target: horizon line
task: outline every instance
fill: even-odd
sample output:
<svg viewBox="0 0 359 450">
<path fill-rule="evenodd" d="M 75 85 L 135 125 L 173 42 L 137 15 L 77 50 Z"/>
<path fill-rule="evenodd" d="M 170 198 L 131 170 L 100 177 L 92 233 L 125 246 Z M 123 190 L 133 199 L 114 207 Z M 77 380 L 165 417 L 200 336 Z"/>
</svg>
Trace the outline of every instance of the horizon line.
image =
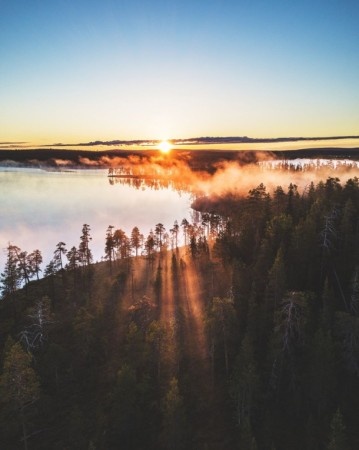
<svg viewBox="0 0 359 450">
<path fill-rule="evenodd" d="M 165 139 L 173 145 L 184 145 L 188 144 L 193 145 L 216 144 L 259 143 L 293 142 L 308 141 L 333 140 L 350 139 L 359 139 L 359 135 L 346 135 L 344 136 L 329 136 L 325 137 L 321 136 L 315 137 L 287 137 L 265 138 L 253 138 L 245 136 L 226 136 L 222 137 L 218 136 L 206 136 L 187 138 L 178 138 Z M 162 139 L 143 139 L 123 140 L 118 139 L 108 141 L 98 140 L 86 142 L 74 143 L 61 143 L 49 144 L 52 146 L 56 147 L 77 146 L 97 146 L 101 145 L 105 146 L 126 145 L 138 145 L 146 147 L 156 145 L 163 141 Z M 49 145 L 41 145 L 41 147 L 46 147 Z"/>
</svg>

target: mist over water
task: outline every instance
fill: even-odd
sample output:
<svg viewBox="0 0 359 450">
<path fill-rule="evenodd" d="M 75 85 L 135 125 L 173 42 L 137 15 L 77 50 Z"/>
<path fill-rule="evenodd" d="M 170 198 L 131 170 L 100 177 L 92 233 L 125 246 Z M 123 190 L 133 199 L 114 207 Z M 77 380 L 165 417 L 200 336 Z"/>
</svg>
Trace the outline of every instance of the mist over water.
<svg viewBox="0 0 359 450">
<path fill-rule="evenodd" d="M 347 159 L 326 159 L 314 158 L 286 160 L 276 159 L 274 155 L 268 152 L 250 153 L 243 152 L 237 154 L 237 159 L 230 161 L 219 160 L 211 163 L 206 170 L 198 170 L 191 168 L 191 159 L 174 159 L 138 158 L 124 162 L 123 159 L 114 158 L 110 160 L 111 166 L 110 170 L 125 176 L 129 175 L 138 178 L 158 179 L 164 183 L 170 181 L 175 188 L 189 191 L 197 195 L 221 195 L 229 193 L 244 196 L 252 189 L 263 183 L 266 187 L 268 192 L 273 192 L 277 186 L 282 186 L 284 190 L 292 183 L 298 187 L 299 192 L 303 192 L 311 182 L 317 183 L 325 180 L 329 177 L 338 177 L 343 184 L 349 179 L 359 175 L 359 161 Z"/>
</svg>

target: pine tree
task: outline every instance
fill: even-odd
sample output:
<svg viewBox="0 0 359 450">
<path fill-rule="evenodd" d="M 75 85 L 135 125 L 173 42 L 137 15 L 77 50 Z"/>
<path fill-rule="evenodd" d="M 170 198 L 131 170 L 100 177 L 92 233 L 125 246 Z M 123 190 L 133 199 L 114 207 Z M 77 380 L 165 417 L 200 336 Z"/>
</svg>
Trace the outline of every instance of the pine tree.
<svg viewBox="0 0 359 450">
<path fill-rule="evenodd" d="M 192 258 L 195 259 L 197 255 L 198 250 L 196 238 L 192 233 L 192 236 L 190 238 L 190 250 Z"/>
<path fill-rule="evenodd" d="M 249 417 L 246 417 L 241 425 L 240 430 L 240 447 L 238 447 L 242 450 L 257 450 L 258 448 L 256 440 L 254 436 L 253 435 L 252 429 Z"/>
<path fill-rule="evenodd" d="M 53 261 L 56 269 L 58 270 L 63 269 L 63 262 L 62 257 L 64 254 L 65 256 L 67 251 L 65 247 L 66 244 L 64 242 L 60 242 L 56 245 L 56 249 L 54 252 L 54 256 Z"/>
<path fill-rule="evenodd" d="M 23 252 L 21 251 L 17 253 L 18 263 L 18 270 L 20 281 L 20 282 L 24 282 L 25 286 L 26 285 L 30 282 L 30 278 L 31 278 L 33 274 L 31 266 L 31 262 L 28 255 L 26 251 Z"/>
<path fill-rule="evenodd" d="M 169 387 L 163 402 L 163 428 L 162 437 L 164 444 L 164 448 L 171 450 L 180 450 L 186 448 L 186 419 L 183 399 L 180 393 L 177 378 L 173 377 L 170 382 Z"/>
<path fill-rule="evenodd" d="M 37 249 L 38 250 L 35 250 L 31 253 L 28 256 L 30 262 L 32 274 L 36 274 L 37 280 L 39 280 L 39 272 L 41 272 L 40 265 L 42 264 L 43 260 L 41 252 Z"/>
<path fill-rule="evenodd" d="M 137 258 L 138 254 L 138 251 L 141 246 L 141 242 L 143 238 L 143 237 L 140 232 L 138 227 L 137 226 L 133 228 L 131 234 L 131 245 L 135 250 L 135 255 Z"/>
<path fill-rule="evenodd" d="M 165 231 L 165 228 L 163 224 L 162 223 L 158 223 L 155 227 L 155 234 L 157 238 L 157 247 L 158 245 L 160 252 L 162 249 L 162 238 Z"/>
<path fill-rule="evenodd" d="M 125 442 L 130 436 L 125 435 L 132 435 L 131 431 L 135 428 L 136 409 L 136 377 L 135 372 L 129 365 L 125 365 L 117 372 L 116 389 L 116 399 L 119 403 L 120 408 L 117 415 L 117 422 L 119 429 L 124 434 Z"/>
<path fill-rule="evenodd" d="M 272 311 L 276 309 L 283 297 L 286 287 L 286 277 L 284 259 L 283 251 L 282 246 L 278 251 L 274 262 L 269 272 L 268 276 L 268 280 L 266 292 L 266 300 L 269 304 L 269 306 Z"/>
<path fill-rule="evenodd" d="M 74 245 L 67 253 L 66 255 L 68 260 L 67 268 L 72 271 L 74 271 L 79 267 L 80 261 L 80 256 L 78 251 L 76 247 Z"/>
<path fill-rule="evenodd" d="M 272 203 L 271 208 L 274 215 L 279 215 L 285 212 L 287 204 L 287 197 L 282 187 L 280 186 L 279 186 L 274 190 Z"/>
<path fill-rule="evenodd" d="M 174 238 L 174 242 L 175 248 L 178 248 L 178 242 L 179 226 L 177 221 L 176 219 L 173 226 L 170 230 L 171 233 Z"/>
<path fill-rule="evenodd" d="M 123 258 L 126 253 L 125 249 L 127 244 L 125 243 L 129 240 L 125 232 L 121 229 L 117 229 L 113 234 L 113 238 L 116 251 L 116 256 L 119 258 Z"/>
<path fill-rule="evenodd" d="M 184 245 L 187 246 L 188 236 L 188 230 L 189 224 L 188 220 L 184 218 L 181 223 L 182 229 L 183 227 L 184 239 Z"/>
<path fill-rule="evenodd" d="M 88 224 L 84 224 L 82 230 L 82 234 L 80 238 L 79 251 L 79 253 L 82 265 L 83 265 L 87 266 L 91 264 L 93 260 L 92 252 L 89 247 L 89 244 L 92 239 L 90 235 L 90 227 Z"/>
<path fill-rule="evenodd" d="M 349 303 L 349 309 L 350 313 L 356 316 L 359 316 L 359 266 L 357 266 L 354 271 L 351 282 L 351 293 Z"/>
<path fill-rule="evenodd" d="M 44 273 L 45 277 L 49 277 L 55 275 L 56 273 L 56 262 L 55 264 L 54 260 L 51 260 L 46 267 Z"/>
<path fill-rule="evenodd" d="M 212 359 L 212 373 L 214 370 L 215 353 L 217 348 L 223 345 L 223 352 L 226 375 L 228 376 L 229 372 L 230 358 L 230 342 L 235 335 L 235 329 L 237 328 L 236 313 L 233 304 L 233 300 L 230 298 L 226 298 L 214 297 L 207 312 L 206 323 L 207 330 L 209 334 L 211 345 L 210 351 Z"/>
<path fill-rule="evenodd" d="M 348 450 L 348 445 L 346 433 L 346 428 L 344 422 L 343 416 L 339 409 L 337 409 L 336 413 L 335 413 L 331 422 L 331 430 L 329 443 L 328 450 Z"/>
<path fill-rule="evenodd" d="M 232 398 L 233 398 L 236 410 L 236 420 L 239 426 L 244 419 L 252 415 L 257 401 L 260 381 L 257 364 L 254 355 L 254 347 L 250 337 L 247 334 L 242 341 L 239 353 L 236 360 L 230 383 L 230 393 Z"/>
<path fill-rule="evenodd" d="M 312 340 L 310 347 L 307 352 L 308 358 L 308 362 L 306 366 L 307 374 L 307 384 L 306 393 L 310 403 L 311 411 L 315 413 L 315 417 L 321 417 L 325 416 L 335 400 L 336 386 L 336 376 L 335 365 L 336 359 L 334 343 L 329 330 L 319 328 L 316 332 Z"/>
<path fill-rule="evenodd" d="M 5 356 L 3 372 L 0 378 L 1 397 L 0 398 L 2 402 L 15 412 L 21 424 L 24 444 L 24 449 L 28 450 L 28 436 L 26 418 L 26 410 L 39 398 L 40 392 L 39 384 L 37 376 L 31 365 L 32 359 L 31 355 L 25 352 L 22 348 L 20 343 L 15 343 Z"/>
<path fill-rule="evenodd" d="M 110 271 L 112 274 L 112 262 L 114 258 L 115 244 L 115 242 L 113 234 L 113 228 L 115 228 L 111 225 L 109 225 L 106 232 L 105 251 L 105 258 L 109 261 L 110 265 Z"/>
<path fill-rule="evenodd" d="M 150 232 L 146 240 L 145 244 L 145 248 L 147 256 L 150 262 L 152 260 L 153 256 L 154 249 L 155 245 L 155 238 L 154 234 L 152 230 L 150 230 Z"/>
<path fill-rule="evenodd" d="M 0 280 L 2 284 L 1 289 L 2 298 L 6 298 L 11 295 L 16 291 L 20 284 L 20 279 L 18 267 L 18 254 L 20 250 L 19 248 L 9 243 L 7 247 L 7 257 L 5 265 L 4 271 L 1 275 Z"/>
<path fill-rule="evenodd" d="M 328 331 L 332 331 L 334 321 L 335 305 L 336 307 L 335 295 L 333 290 L 329 283 L 328 277 L 326 279 L 324 285 L 322 296 L 322 309 L 321 320 L 323 329 Z"/>
</svg>

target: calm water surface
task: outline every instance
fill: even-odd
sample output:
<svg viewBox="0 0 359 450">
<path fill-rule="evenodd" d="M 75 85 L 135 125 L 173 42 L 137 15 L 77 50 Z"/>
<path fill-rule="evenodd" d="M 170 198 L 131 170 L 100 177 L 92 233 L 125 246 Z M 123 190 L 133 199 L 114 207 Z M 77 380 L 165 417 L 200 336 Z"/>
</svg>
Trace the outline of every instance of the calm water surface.
<svg viewBox="0 0 359 450">
<path fill-rule="evenodd" d="M 0 203 L 1 207 L 0 224 L 0 272 L 4 268 L 6 246 L 10 242 L 29 252 L 39 248 L 43 254 L 45 265 L 51 258 L 56 245 L 59 241 L 65 241 L 67 249 L 78 245 L 83 223 L 88 223 L 91 227 L 92 242 L 91 246 L 95 261 L 100 259 L 104 255 L 105 235 L 108 225 L 113 225 L 117 228 L 121 228 L 129 234 L 134 226 L 138 226 L 145 236 L 159 222 L 163 223 L 167 230 L 171 228 L 176 218 L 179 222 L 185 217 L 189 220 L 191 216 L 191 194 L 177 192 L 170 188 L 157 190 L 139 189 L 120 184 L 110 185 L 106 170 L 82 170 L 67 172 L 50 172 L 38 169 L 10 169 L 0 168 Z"/>
</svg>

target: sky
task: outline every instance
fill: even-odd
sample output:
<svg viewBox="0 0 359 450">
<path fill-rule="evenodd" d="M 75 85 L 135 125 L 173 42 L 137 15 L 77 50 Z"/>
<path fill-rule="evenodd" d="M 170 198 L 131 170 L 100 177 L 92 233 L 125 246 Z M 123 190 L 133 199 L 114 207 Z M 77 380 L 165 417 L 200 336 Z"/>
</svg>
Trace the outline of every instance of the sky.
<svg viewBox="0 0 359 450">
<path fill-rule="evenodd" d="M 359 135 L 359 2 L 355 0 L 270 0 L 205 0 L 104 0 L 100 1 L 86 0 L 0 0 L 0 142 L 24 142 L 32 144 L 72 143 L 98 140 L 188 138 L 199 136 L 249 136 L 255 138 L 293 136 L 322 136 Z"/>
</svg>

